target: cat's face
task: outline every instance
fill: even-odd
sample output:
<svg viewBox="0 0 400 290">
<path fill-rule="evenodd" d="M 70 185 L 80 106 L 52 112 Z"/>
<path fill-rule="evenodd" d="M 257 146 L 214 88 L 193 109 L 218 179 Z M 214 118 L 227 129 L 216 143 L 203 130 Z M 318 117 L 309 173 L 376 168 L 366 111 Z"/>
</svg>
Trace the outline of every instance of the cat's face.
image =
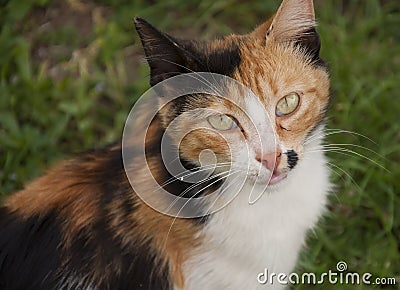
<svg viewBox="0 0 400 290">
<path fill-rule="evenodd" d="M 254 143 L 250 151 L 253 158 L 250 158 L 253 170 L 260 168 L 261 173 L 269 177 L 268 171 L 273 171 L 273 177 L 269 182 L 273 184 L 280 180 L 304 158 L 304 146 L 306 138 L 321 121 L 324 116 L 329 99 L 329 82 L 328 75 L 325 69 L 310 63 L 310 59 L 304 58 L 304 54 L 299 50 L 272 43 L 265 48 L 262 43 L 253 41 L 242 47 L 242 62 L 238 70 L 234 73 L 233 77 L 248 87 L 254 92 L 258 99 L 245 99 L 243 105 L 257 127 L 262 141 Z M 266 166 L 259 167 L 257 162 L 261 159 L 267 161 Z M 257 136 L 251 135 L 249 140 Z M 265 125 L 265 122 L 270 122 L 270 125 Z M 268 140 L 275 140 L 275 142 L 268 142 Z"/>
<path fill-rule="evenodd" d="M 140 18 L 136 23 L 151 69 L 151 84 L 154 85 L 174 75 L 192 72 L 211 72 L 229 76 L 252 91 L 227 90 L 224 96 L 192 95 L 178 98 L 162 108 L 160 114 L 165 128 L 173 122 L 173 130 L 167 130 L 169 134 L 179 148 L 180 157 L 192 164 L 199 166 L 200 155 L 208 150 L 214 153 L 209 156 L 204 154 L 201 165 L 217 161 L 221 166 L 217 167 L 216 173 L 227 169 L 223 164 L 228 164 L 232 171 L 245 174 L 255 182 L 274 185 L 283 181 L 304 157 L 306 139 L 322 121 L 329 101 L 329 77 L 326 68 L 319 57 L 319 40 L 314 27 L 313 6 L 294 6 L 291 1 L 284 1 L 274 17 L 249 34 L 241 36 L 235 35 L 209 42 L 185 41 L 175 39 L 158 31 Z"/>
</svg>

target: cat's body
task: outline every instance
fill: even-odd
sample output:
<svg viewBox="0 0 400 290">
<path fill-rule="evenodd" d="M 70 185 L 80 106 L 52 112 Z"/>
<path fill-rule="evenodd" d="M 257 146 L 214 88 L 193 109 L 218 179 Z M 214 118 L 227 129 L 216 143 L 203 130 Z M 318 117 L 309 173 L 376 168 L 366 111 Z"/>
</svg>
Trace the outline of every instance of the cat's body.
<svg viewBox="0 0 400 290">
<path fill-rule="evenodd" d="M 312 0 L 285 0 L 274 17 L 246 36 L 235 35 L 209 42 L 178 40 L 160 32 L 139 17 L 135 21 L 151 70 L 151 86 L 155 85 L 168 78 L 190 72 L 212 72 L 230 77 L 251 89 L 256 95 L 229 94 L 224 101 L 205 95 L 191 95 L 173 101 L 159 111 L 146 132 L 146 161 L 155 180 L 175 196 L 186 194 L 193 199 L 208 194 L 220 185 L 208 180 L 201 186 L 192 188 L 190 184 L 170 175 L 161 157 L 161 138 L 165 134 L 179 150 L 179 158 L 185 161 L 190 173 L 199 165 L 198 156 L 204 149 L 212 149 L 220 165 L 229 161 L 232 170 L 246 179 L 243 187 L 236 183 L 233 174 L 226 178 L 230 183 L 229 191 L 238 195 L 218 211 L 205 211 L 203 217 L 175 218 L 161 213 L 144 202 L 130 185 L 132 178 L 146 187 L 150 179 L 145 165 L 132 158 L 122 159 L 122 145 L 118 144 L 99 150 L 82 154 L 64 162 L 30 184 L 23 190 L 5 199 L 0 209 L 0 289 L 152 289 L 196 290 L 245 289 L 280 289 L 284 285 L 261 285 L 256 278 L 266 268 L 271 272 L 288 274 L 293 268 L 307 231 L 314 226 L 323 211 L 330 186 L 326 160 L 320 148 L 324 117 L 329 100 L 329 75 L 319 56 L 319 40 L 316 33 Z M 191 109 L 212 108 L 220 113 L 193 115 Z M 178 126 L 171 132 L 166 127 L 176 118 Z M 227 197 L 220 191 L 221 200 Z M 136 140 L 141 133 L 134 132 Z"/>
</svg>

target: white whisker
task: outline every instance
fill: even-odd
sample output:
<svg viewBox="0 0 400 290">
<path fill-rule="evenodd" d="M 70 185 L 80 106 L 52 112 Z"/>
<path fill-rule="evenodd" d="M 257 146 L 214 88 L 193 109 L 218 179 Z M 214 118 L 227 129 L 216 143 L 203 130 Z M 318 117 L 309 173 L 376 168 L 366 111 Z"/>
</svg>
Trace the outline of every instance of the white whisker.
<svg viewBox="0 0 400 290">
<path fill-rule="evenodd" d="M 308 153 L 325 152 L 331 152 L 353 157 L 355 155 L 369 161 L 388 172 L 391 172 L 382 165 L 370 158 L 360 153 L 356 152 L 353 150 L 348 149 L 340 147 L 329 147 L 331 148 L 312 150 L 307 151 Z"/>
<path fill-rule="evenodd" d="M 374 150 L 371 149 L 364 146 L 355 144 L 347 143 L 334 143 L 330 144 L 323 144 L 322 147 L 325 148 L 332 148 L 337 147 L 342 148 L 339 146 L 348 146 L 360 148 L 370 152 L 374 154 L 382 159 L 387 160 L 386 158 Z"/>
<path fill-rule="evenodd" d="M 327 163 L 328 165 L 334 167 L 339 170 L 347 176 L 357 188 L 361 191 L 361 188 L 360 187 L 355 181 L 350 174 L 340 167 L 332 163 L 328 162 Z M 331 168 L 331 170 L 332 170 L 337 174 L 338 174 L 339 177 L 343 178 L 339 173 Z"/>
<path fill-rule="evenodd" d="M 234 178 L 234 179 L 230 181 L 228 185 L 220 192 L 219 192 L 217 197 L 214 201 L 208 208 L 205 212 L 207 212 L 214 206 L 217 201 L 228 188 L 234 184 L 235 184 L 235 180 L 240 177 L 239 175 L 235 177 Z M 239 171 L 235 172 L 237 173 L 241 172 Z"/>
<path fill-rule="evenodd" d="M 201 166 L 196 167 L 190 170 L 189 169 L 182 172 L 181 172 L 175 176 L 172 177 L 167 180 L 162 184 L 159 186 L 164 187 L 169 184 L 176 181 L 176 180 L 185 178 L 186 177 L 196 174 L 200 172 L 209 170 L 211 169 L 224 167 L 228 165 L 231 165 L 231 162 L 225 162 L 223 163 L 219 163 Z"/>
<path fill-rule="evenodd" d="M 169 211 L 179 199 L 192 189 L 201 184 L 210 180 L 211 180 L 216 177 L 220 177 L 221 178 L 219 178 L 210 184 L 206 187 L 198 191 L 199 192 L 214 184 L 218 181 L 222 180 L 224 178 L 229 176 L 229 171 L 225 171 L 214 175 L 213 175 L 205 179 L 200 181 L 193 184 L 187 188 L 181 193 L 177 196 L 167 209 Z M 222 176 L 221 175 L 225 174 L 228 173 L 228 175 L 224 176 L 221 177 Z"/>
<path fill-rule="evenodd" d="M 376 142 L 370 138 L 364 135 L 353 131 L 338 129 L 324 129 L 324 131 L 322 134 L 318 133 L 314 134 L 307 138 L 306 142 L 303 144 L 307 144 L 312 142 L 316 140 L 325 138 L 326 136 L 343 133 L 345 134 L 349 134 L 364 138 L 365 139 L 375 144 L 376 145 L 378 145 L 377 142 Z"/>
</svg>

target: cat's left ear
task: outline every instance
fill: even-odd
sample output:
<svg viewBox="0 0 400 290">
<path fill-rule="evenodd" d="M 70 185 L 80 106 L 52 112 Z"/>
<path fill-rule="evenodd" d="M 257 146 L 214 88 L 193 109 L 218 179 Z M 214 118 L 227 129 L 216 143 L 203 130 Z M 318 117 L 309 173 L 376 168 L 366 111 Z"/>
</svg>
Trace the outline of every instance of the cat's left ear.
<svg viewBox="0 0 400 290">
<path fill-rule="evenodd" d="M 135 17 L 134 21 L 136 29 L 138 33 L 143 46 L 147 61 L 150 67 L 150 84 L 153 86 L 164 80 L 179 74 L 189 72 L 201 62 L 194 56 L 194 50 L 190 41 L 179 40 L 171 36 L 160 31 L 148 22 L 140 17 Z"/>
<path fill-rule="evenodd" d="M 309 55 L 314 59 L 318 58 L 320 49 L 320 40 L 315 28 L 316 28 L 315 16 L 313 0 L 283 0 L 275 15 L 265 23 L 256 28 L 253 32 L 253 35 L 260 37 L 265 37 L 267 45 L 271 41 L 282 43 L 289 43 L 291 42 L 304 48 Z"/>
</svg>

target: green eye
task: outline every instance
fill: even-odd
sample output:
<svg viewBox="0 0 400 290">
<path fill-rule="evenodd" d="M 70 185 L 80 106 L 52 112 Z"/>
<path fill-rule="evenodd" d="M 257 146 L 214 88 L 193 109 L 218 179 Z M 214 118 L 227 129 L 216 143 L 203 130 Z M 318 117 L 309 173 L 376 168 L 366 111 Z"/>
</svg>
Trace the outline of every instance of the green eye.
<svg viewBox="0 0 400 290">
<path fill-rule="evenodd" d="M 299 94 L 295 93 L 291 93 L 280 99 L 276 107 L 276 114 L 278 117 L 288 115 L 295 111 L 298 106 L 300 101 L 300 97 Z"/>
<path fill-rule="evenodd" d="M 208 117 L 208 121 L 211 125 L 214 128 L 218 130 L 223 130 L 223 131 L 232 129 L 237 127 L 237 125 L 235 121 L 230 117 L 228 115 L 222 114 L 217 114 Z"/>
</svg>

